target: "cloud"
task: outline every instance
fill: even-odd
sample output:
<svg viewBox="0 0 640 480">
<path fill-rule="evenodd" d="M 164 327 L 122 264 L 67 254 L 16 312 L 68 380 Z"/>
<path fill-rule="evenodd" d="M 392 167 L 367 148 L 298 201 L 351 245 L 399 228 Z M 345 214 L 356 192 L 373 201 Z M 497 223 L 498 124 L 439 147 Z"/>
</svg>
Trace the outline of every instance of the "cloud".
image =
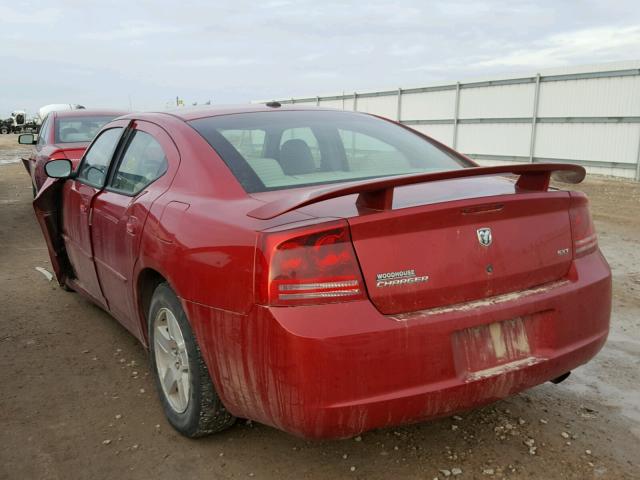
<svg viewBox="0 0 640 480">
<path fill-rule="evenodd" d="M 6 5 L 4 6 L 0 6 L 0 18 L 3 24 L 36 25 L 51 24 L 55 24 L 62 15 L 62 11 L 60 9 L 48 7 L 40 9 L 32 8 L 27 5 L 23 8 L 19 10 Z M 23 4 L 18 3 L 22 8 Z"/>
<path fill-rule="evenodd" d="M 389 54 L 396 57 L 413 57 L 417 55 L 421 54 L 425 51 L 425 47 L 419 44 L 399 45 L 396 44 L 389 49 Z"/>
<path fill-rule="evenodd" d="M 357 45 L 347 47 L 346 52 L 350 55 L 367 55 L 371 54 L 375 51 L 375 47 L 370 44 L 355 44 Z"/>
<path fill-rule="evenodd" d="M 326 55 L 324 52 L 315 52 L 313 53 L 309 53 L 304 55 L 299 58 L 300 61 L 305 62 L 313 62 L 317 60 L 318 60 Z"/>
<path fill-rule="evenodd" d="M 640 51 L 640 25 L 620 28 L 612 27 L 602 27 L 579 30 L 572 32 L 552 35 L 545 39 L 535 42 L 529 48 L 522 48 L 494 58 L 489 58 L 472 63 L 471 67 L 493 67 L 497 66 L 518 67 L 524 67 L 543 66 L 547 67 L 562 66 L 575 61 L 598 61 L 603 57 L 618 55 L 623 52 L 628 52 L 629 57 L 637 56 Z"/>
<path fill-rule="evenodd" d="M 340 75 L 334 71 L 307 71 L 302 74 L 301 77 L 307 79 L 331 79 L 336 78 Z"/>
<path fill-rule="evenodd" d="M 120 25 L 114 29 L 82 33 L 78 36 L 85 39 L 94 40 L 112 41 L 116 40 L 139 39 L 150 36 L 165 34 L 172 34 L 180 32 L 182 29 L 176 26 L 154 24 L 148 21 L 138 20 L 134 21 L 128 21 L 120 23 Z"/>
<path fill-rule="evenodd" d="M 217 103 L 247 102 L 252 99 L 315 95 L 319 93 L 384 89 L 526 71 L 564 65 L 634 59 L 640 57 L 640 11 L 635 0 L 565 2 L 554 0 L 517 0 L 507 3 L 496 0 L 393 0 L 344 1 L 340 0 L 247 0 L 221 1 L 187 0 L 179 4 L 169 0 L 112 0 L 108 3 L 61 0 L 46 3 L 44 8 L 29 0 L 25 4 L 0 0 L 0 79 L 6 93 L 0 92 L 0 116 L 18 106 L 35 109 L 56 99 L 93 106 L 109 106 L 110 101 L 127 103 L 130 93 L 136 108 L 162 108 L 167 100 L 179 96 L 189 102 L 212 98 Z"/>
<path fill-rule="evenodd" d="M 184 67 L 194 67 L 198 68 L 215 67 L 234 67 L 255 65 L 259 63 L 257 59 L 247 58 L 234 58 L 221 56 L 219 57 L 207 57 L 184 59 L 177 60 L 169 62 L 170 65 Z"/>
<path fill-rule="evenodd" d="M 289 0 L 272 0 L 261 5 L 261 8 L 270 9 L 274 9 L 292 6 L 293 2 Z"/>
</svg>

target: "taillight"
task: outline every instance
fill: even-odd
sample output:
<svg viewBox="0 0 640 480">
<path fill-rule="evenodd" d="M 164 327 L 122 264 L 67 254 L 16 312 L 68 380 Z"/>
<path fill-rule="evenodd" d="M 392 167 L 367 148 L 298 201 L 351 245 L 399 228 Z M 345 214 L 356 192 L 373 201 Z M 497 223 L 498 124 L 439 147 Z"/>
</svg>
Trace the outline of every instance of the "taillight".
<svg viewBox="0 0 640 480">
<path fill-rule="evenodd" d="M 341 302 L 365 298 L 364 286 L 346 222 L 339 221 L 310 226 L 303 229 L 263 234 L 262 248 L 263 260 L 257 276 L 257 291 L 263 302 L 272 305 L 291 305 Z"/>
<path fill-rule="evenodd" d="M 593 252 L 596 250 L 598 245 L 596 231 L 590 213 L 588 200 L 585 194 L 577 192 L 571 192 L 571 203 L 570 212 L 571 226 L 574 248 L 574 258 L 578 258 Z"/>
</svg>

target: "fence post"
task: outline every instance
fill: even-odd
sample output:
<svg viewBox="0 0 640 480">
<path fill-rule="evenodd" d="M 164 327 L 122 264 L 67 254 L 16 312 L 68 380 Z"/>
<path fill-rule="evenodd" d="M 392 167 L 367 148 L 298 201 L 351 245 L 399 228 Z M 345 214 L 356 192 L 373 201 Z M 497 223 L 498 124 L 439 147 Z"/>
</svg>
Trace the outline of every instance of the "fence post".
<svg viewBox="0 0 640 480">
<path fill-rule="evenodd" d="M 539 100 L 540 84 L 540 76 L 539 72 L 536 76 L 534 95 L 532 114 L 531 127 L 530 140 L 529 159 L 529 163 L 533 163 L 534 159 L 537 122 Z"/>
<path fill-rule="evenodd" d="M 402 99 L 402 89 L 398 87 L 397 100 L 397 121 L 401 123 Z"/>
<path fill-rule="evenodd" d="M 319 107 L 320 105 L 320 97 L 318 96 L 316 96 L 316 106 Z"/>
<path fill-rule="evenodd" d="M 357 111 L 357 92 L 355 92 L 353 93 L 354 97 L 353 106 L 353 111 Z"/>
<path fill-rule="evenodd" d="M 639 136 L 638 145 L 636 169 L 635 180 L 639 182 L 640 182 L 640 125 L 639 127 Z"/>
<path fill-rule="evenodd" d="M 458 129 L 459 111 L 460 99 L 460 84 L 459 80 L 456 84 L 456 90 L 454 108 L 453 128 L 452 149 L 456 149 L 457 145 Z"/>
</svg>

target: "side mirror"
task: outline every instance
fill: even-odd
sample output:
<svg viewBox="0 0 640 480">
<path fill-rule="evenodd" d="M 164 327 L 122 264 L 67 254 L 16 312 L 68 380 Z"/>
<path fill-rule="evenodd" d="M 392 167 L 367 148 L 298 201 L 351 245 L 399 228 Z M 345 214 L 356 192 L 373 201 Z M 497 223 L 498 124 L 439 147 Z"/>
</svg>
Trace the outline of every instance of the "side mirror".
<svg viewBox="0 0 640 480">
<path fill-rule="evenodd" d="M 52 160 L 46 163 L 44 167 L 46 175 L 53 178 L 69 178 L 72 173 L 72 164 L 70 160 L 66 159 L 60 159 L 56 160 Z"/>
<path fill-rule="evenodd" d="M 26 133 L 28 134 L 22 134 L 18 136 L 18 143 L 21 144 L 32 145 L 36 143 L 36 140 L 34 134 L 30 133 Z"/>
</svg>

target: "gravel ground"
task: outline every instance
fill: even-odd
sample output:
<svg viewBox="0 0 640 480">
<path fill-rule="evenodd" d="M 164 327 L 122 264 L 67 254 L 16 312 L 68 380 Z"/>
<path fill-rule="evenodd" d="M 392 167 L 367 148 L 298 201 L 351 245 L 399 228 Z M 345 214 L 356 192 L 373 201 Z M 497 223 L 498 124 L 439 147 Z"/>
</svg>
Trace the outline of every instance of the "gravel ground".
<svg viewBox="0 0 640 480">
<path fill-rule="evenodd" d="M 307 442 L 265 426 L 242 422 L 222 434 L 195 441 L 178 436 L 165 421 L 149 375 L 145 350 L 108 315 L 78 295 L 63 291 L 34 268 L 50 268 L 47 252 L 31 206 L 31 186 L 21 164 L 11 163 L 28 149 L 16 147 L 16 136 L 0 136 L 0 364 L 4 366 L 0 372 L 0 478 L 24 479 L 145 478 L 365 478 L 369 479 L 498 478 L 640 478 L 640 270 L 640 184 L 594 177 L 579 186 L 590 195 L 601 246 L 614 271 L 614 309 L 610 339 L 600 354 L 561 385 L 545 384 L 501 402 L 454 417 L 421 424 L 371 432 L 347 441 Z"/>
</svg>

